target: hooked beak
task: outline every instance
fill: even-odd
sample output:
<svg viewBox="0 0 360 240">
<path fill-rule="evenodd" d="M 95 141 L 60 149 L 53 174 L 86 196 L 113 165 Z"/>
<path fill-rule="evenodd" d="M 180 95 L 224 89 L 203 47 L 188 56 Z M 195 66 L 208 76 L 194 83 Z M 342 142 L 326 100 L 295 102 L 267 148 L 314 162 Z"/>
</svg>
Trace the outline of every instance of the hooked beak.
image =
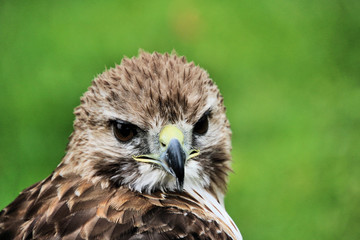
<svg viewBox="0 0 360 240">
<path fill-rule="evenodd" d="M 184 168 L 186 157 L 185 153 L 180 143 L 177 139 L 173 138 L 174 139 L 171 139 L 167 147 L 166 152 L 164 158 L 164 160 L 166 164 L 169 168 L 169 173 L 176 177 L 177 185 L 178 189 L 182 190 L 183 189 L 183 185 L 185 172 L 185 168 Z"/>
<path fill-rule="evenodd" d="M 184 182 L 185 172 L 185 164 L 187 160 L 194 157 L 199 155 L 201 151 L 193 149 L 189 151 L 185 150 L 183 145 L 184 137 L 182 132 L 176 126 L 172 125 L 166 125 L 161 131 L 159 135 L 160 149 L 160 154 L 153 154 L 134 156 L 133 157 L 136 161 L 154 163 L 161 166 L 170 174 L 176 178 L 176 181 L 178 190 L 182 191 Z"/>
</svg>

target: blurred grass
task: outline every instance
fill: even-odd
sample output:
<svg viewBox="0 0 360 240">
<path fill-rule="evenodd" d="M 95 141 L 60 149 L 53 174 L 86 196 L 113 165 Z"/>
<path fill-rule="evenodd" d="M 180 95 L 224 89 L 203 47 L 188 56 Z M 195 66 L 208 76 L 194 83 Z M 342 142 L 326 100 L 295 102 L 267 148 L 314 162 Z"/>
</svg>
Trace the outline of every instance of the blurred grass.
<svg viewBox="0 0 360 240">
<path fill-rule="evenodd" d="M 245 239 L 339 239 L 356 239 L 360 237 L 360 175 L 359 153 L 360 139 L 360 44 L 360 1 L 317 0 L 313 1 L 260 0 L 256 1 L 89 1 L 85 3 L 80 1 L 2 1 L 0 6 L 0 210 L 12 201 L 21 190 L 49 175 L 63 157 L 68 135 L 72 132 L 73 108 L 79 104 L 79 98 L 97 74 L 119 62 L 123 56 L 136 56 L 140 47 L 148 51 L 169 52 L 173 49 L 206 69 L 219 86 L 224 96 L 233 130 L 233 146 L 234 172 L 231 176 L 228 194 L 226 200 L 227 209 L 238 225 Z"/>
</svg>

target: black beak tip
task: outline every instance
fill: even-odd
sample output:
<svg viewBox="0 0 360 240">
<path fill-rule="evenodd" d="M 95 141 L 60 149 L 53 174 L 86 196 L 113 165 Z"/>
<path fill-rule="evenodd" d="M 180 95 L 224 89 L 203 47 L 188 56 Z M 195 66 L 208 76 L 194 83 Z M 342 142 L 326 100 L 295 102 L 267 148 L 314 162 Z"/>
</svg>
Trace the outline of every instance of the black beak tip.
<svg viewBox="0 0 360 240">
<path fill-rule="evenodd" d="M 182 179 L 176 178 L 177 188 L 179 191 L 183 191 L 184 179 Z"/>
<path fill-rule="evenodd" d="M 186 155 L 182 148 L 181 144 L 180 143 L 177 139 L 172 139 L 169 144 L 167 150 L 167 158 L 166 160 L 169 167 L 174 174 L 175 174 L 177 186 L 178 190 L 182 191 L 183 189 L 185 170 L 185 166 Z"/>
</svg>

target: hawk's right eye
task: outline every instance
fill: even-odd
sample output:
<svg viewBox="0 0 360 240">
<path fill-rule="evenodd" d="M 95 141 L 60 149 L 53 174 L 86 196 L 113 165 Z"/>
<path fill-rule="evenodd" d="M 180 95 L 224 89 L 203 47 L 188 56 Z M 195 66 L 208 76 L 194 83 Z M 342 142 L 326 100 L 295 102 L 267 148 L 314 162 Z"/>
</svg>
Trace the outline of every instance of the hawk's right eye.
<svg viewBox="0 0 360 240">
<path fill-rule="evenodd" d="M 198 121 L 194 126 L 193 131 L 195 133 L 199 135 L 202 135 L 206 133 L 208 129 L 209 125 L 208 118 L 209 112 L 206 112 Z"/>
<path fill-rule="evenodd" d="M 135 136 L 137 132 L 136 130 L 136 126 L 130 123 L 124 122 L 118 120 L 113 122 L 113 131 L 115 136 L 118 141 L 122 142 L 126 142 L 130 140 Z"/>
</svg>

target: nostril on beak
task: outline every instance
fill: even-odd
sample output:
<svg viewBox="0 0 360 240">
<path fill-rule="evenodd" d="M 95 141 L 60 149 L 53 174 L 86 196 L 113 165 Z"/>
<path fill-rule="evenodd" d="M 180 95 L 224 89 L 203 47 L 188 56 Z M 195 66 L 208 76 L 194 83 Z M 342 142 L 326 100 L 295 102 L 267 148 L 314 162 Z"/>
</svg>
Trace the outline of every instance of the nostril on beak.
<svg viewBox="0 0 360 240">
<path fill-rule="evenodd" d="M 160 143 L 162 147 L 166 147 L 166 144 L 162 142 L 160 142 Z"/>
</svg>

